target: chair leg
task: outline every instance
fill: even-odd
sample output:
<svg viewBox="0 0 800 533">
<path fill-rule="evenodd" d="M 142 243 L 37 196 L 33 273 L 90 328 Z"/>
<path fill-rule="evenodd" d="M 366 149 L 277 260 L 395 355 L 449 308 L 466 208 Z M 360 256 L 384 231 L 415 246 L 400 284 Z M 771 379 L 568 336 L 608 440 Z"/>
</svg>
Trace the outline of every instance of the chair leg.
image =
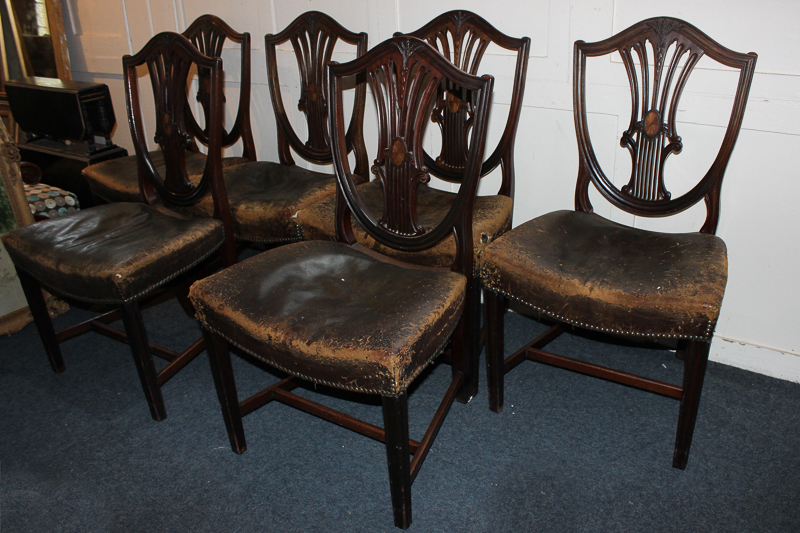
<svg viewBox="0 0 800 533">
<path fill-rule="evenodd" d="M 245 439 L 239 401 L 233 374 L 230 355 L 227 342 L 219 336 L 204 329 L 204 335 L 212 373 L 225 424 L 232 450 L 238 454 L 243 453 L 247 447 Z"/>
<path fill-rule="evenodd" d="M 188 297 L 190 287 L 192 283 L 186 282 L 180 284 L 176 289 L 176 297 L 179 303 L 186 314 L 191 318 L 195 318 L 195 310 L 193 306 Z"/>
<path fill-rule="evenodd" d="M 382 397 L 382 402 L 391 495 L 394 517 L 394 525 L 405 530 L 410 526 L 412 520 L 411 499 L 411 483 L 409 445 L 407 392 L 403 392 L 399 397 Z"/>
<path fill-rule="evenodd" d="M 507 298 L 490 290 L 484 290 L 484 298 L 486 309 L 487 335 L 486 348 L 487 382 L 489 402 L 489 407 L 492 411 L 500 413 L 504 405 L 504 314 Z"/>
<path fill-rule="evenodd" d="M 687 462 L 696 420 L 710 349 L 710 343 L 698 341 L 689 341 L 685 353 L 686 358 L 683 385 L 684 392 L 681 399 L 676 440 L 673 459 L 673 468 L 685 469 Z"/>
<path fill-rule="evenodd" d="M 51 366 L 54 372 L 59 373 L 64 372 L 65 365 L 56 335 L 39 282 L 32 276 L 21 269 L 17 269 L 17 273 L 35 323 Z"/>
<path fill-rule="evenodd" d="M 480 278 L 472 277 L 468 283 L 464 313 L 465 317 L 463 323 L 467 330 L 463 332 L 466 345 L 460 351 L 461 355 L 454 360 L 453 373 L 460 371 L 465 378 L 457 399 L 462 403 L 467 403 L 477 394 L 479 383 L 479 370 L 481 323 L 481 285 Z"/>
<path fill-rule="evenodd" d="M 139 304 L 135 302 L 130 302 L 120 306 L 125 330 L 128 337 L 133 357 L 148 404 L 152 418 L 157 421 L 163 421 L 167 416 L 166 410 L 160 387 L 158 384 L 157 375 L 152 355 L 150 351 Z"/>
</svg>

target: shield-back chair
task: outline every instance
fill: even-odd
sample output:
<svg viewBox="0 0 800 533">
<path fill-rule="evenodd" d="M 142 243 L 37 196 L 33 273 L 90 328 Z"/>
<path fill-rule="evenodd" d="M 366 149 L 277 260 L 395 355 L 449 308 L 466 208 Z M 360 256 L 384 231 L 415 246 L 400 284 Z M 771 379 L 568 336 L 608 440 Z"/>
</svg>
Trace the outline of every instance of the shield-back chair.
<svg viewBox="0 0 800 533">
<path fill-rule="evenodd" d="M 425 42 L 412 37 L 397 37 L 382 43 L 354 62 L 329 66 L 330 130 L 337 181 L 336 241 L 304 241 L 269 250 L 192 285 L 190 296 L 205 331 L 213 373 L 231 446 L 237 454 L 246 450 L 242 417 L 274 399 L 386 443 L 395 525 L 406 529 L 411 521 L 411 486 L 460 388 L 464 386 L 464 359 L 471 348 L 464 310 L 471 296 L 467 290 L 473 267 L 471 216 L 480 170 L 493 77 L 475 77 L 456 68 Z M 473 94 L 473 121 L 460 189 L 442 220 L 433 227 L 423 227 L 417 214 L 417 189 L 429 179 L 422 148 L 422 137 L 441 82 L 462 86 Z M 361 194 L 348 161 L 348 139 L 342 100 L 344 82 L 367 79 L 378 106 L 378 152 L 372 170 L 385 187 L 385 203 L 379 212 L 370 209 Z M 453 339 L 453 379 L 432 422 L 421 441 L 409 440 L 407 390 L 412 383 Z M 384 429 L 291 393 L 303 380 L 330 387 L 381 397 L 383 409 Z M 230 344 L 290 376 L 244 401 L 238 399 L 229 352 Z M 357 243 L 352 230 L 352 216 L 378 243 L 411 254 L 424 251 L 455 234 L 458 250 L 450 267 L 425 267 L 384 256 Z"/>
<path fill-rule="evenodd" d="M 224 265 L 236 262 L 233 235 L 222 178 L 221 152 L 222 136 L 222 59 L 204 56 L 182 35 L 168 32 L 155 35 L 137 55 L 123 57 L 128 114 L 146 202 L 123 202 L 101 205 L 14 230 L 2 236 L 3 241 L 13 261 L 53 370 L 63 373 L 65 366 L 59 343 L 91 330 L 129 343 L 151 414 L 156 421 L 167 417 L 161 387 L 204 348 L 202 337 L 182 353 L 148 343 L 141 312 L 141 303 L 159 301 L 154 295 L 168 286 L 196 274 L 205 261 L 220 252 Z M 184 120 L 187 74 L 193 65 L 208 72 L 209 108 L 207 130 L 209 151 L 202 177 L 196 185 L 189 180 L 184 156 L 193 146 Z M 119 308 L 101 317 L 55 332 L 42 295 L 42 287 L 62 297 L 90 304 L 107 304 Z M 164 167 L 161 171 L 151 158 L 142 126 L 143 120 L 136 68 L 147 65 L 151 80 L 156 110 L 156 139 L 163 155 Z M 158 198 L 171 204 L 186 205 L 194 203 L 211 194 L 216 214 L 213 218 L 191 218 L 177 213 L 152 200 Z M 169 363 L 157 372 L 152 355 L 167 359 Z M 125 332 L 107 325 L 122 317 Z"/>
<path fill-rule="evenodd" d="M 757 54 L 740 54 L 723 47 L 690 24 L 674 18 L 662 17 L 644 20 L 606 40 L 594 43 L 576 42 L 574 49 L 574 112 L 579 154 L 579 168 L 575 197 L 575 210 L 549 213 L 518 226 L 483 250 L 482 275 L 488 322 L 487 361 L 490 409 L 500 412 L 504 403 L 504 375 L 526 358 L 617 382 L 680 400 L 680 407 L 673 467 L 685 469 L 693 433 L 710 347 L 727 280 L 727 256 L 725 243 L 715 234 L 718 223 L 721 183 L 741 126 Z M 709 169 L 695 169 L 693 187 L 674 197 L 666 186 L 671 182 L 667 157 L 679 155 L 683 147 L 678 118 L 680 98 L 696 63 L 704 56 L 738 73 L 738 85 L 722 143 Z M 605 56 L 619 54 L 631 87 L 631 116 L 619 142 L 631 154 L 631 174 L 628 183 L 620 188 L 601 168 L 590 137 L 586 101 L 586 58 Z M 682 386 L 671 384 L 546 352 L 542 348 L 570 327 L 583 328 L 607 334 L 650 340 L 677 341 L 678 353 L 686 360 Z M 664 217 L 676 214 L 704 201 L 707 215 L 698 233 L 661 233 L 618 224 L 594 213 L 589 197 L 590 184 L 614 207 L 638 217 Z M 504 360 L 503 313 L 509 299 L 557 322 L 555 326 Z"/>
<path fill-rule="evenodd" d="M 466 10 L 455 10 L 440 15 L 421 28 L 408 34 L 426 41 L 452 63 L 465 72 L 478 75 L 484 55 L 491 45 L 516 53 L 516 60 L 510 104 L 504 129 L 497 145 L 482 164 L 481 175 L 486 176 L 500 166 L 502 179 L 497 194 L 476 197 L 473 219 L 473 250 L 476 257 L 476 269 L 469 288 L 477 295 L 471 300 L 480 303 L 480 284 L 477 259 L 485 246 L 511 227 L 514 191 L 514 145 L 523 99 L 530 45 L 529 37 L 514 38 L 502 33 L 480 16 Z M 462 179 L 468 152 L 469 133 L 473 124 L 474 104 L 471 94 L 456 85 L 443 84 L 437 88 L 436 103 L 429 118 L 438 126 L 440 153 L 435 157 L 423 151 L 424 162 L 431 175 L 455 185 Z M 451 264 L 457 249 L 456 241 L 451 238 L 422 253 L 409 253 L 384 247 L 356 223 L 354 229 L 357 240 L 368 247 L 400 259 L 430 266 L 443 266 Z M 298 213 L 297 220 L 305 239 L 334 239 L 334 198 L 329 198 Z M 421 225 L 432 228 L 443 218 L 453 201 L 454 193 L 423 184 L 418 190 L 418 207 Z M 361 186 L 360 192 L 370 209 L 378 213 L 383 205 L 383 189 L 380 180 L 374 180 Z M 469 384 L 459 399 L 467 402 L 477 391 L 477 354 L 473 363 L 476 371 L 469 374 Z M 470 311 L 472 332 L 478 337 L 481 327 L 479 305 Z"/>
<path fill-rule="evenodd" d="M 239 98 L 236 118 L 229 131 L 223 130 L 222 149 L 232 146 L 241 140 L 243 156 L 223 157 L 221 164 L 225 167 L 256 160 L 256 152 L 250 122 L 250 34 L 237 32 L 221 19 L 213 15 L 203 15 L 195 20 L 183 33 L 200 52 L 210 57 L 221 57 L 225 43 L 229 41 L 238 45 L 240 54 L 239 75 Z M 137 156 L 133 155 L 95 164 L 85 168 L 82 173 L 89 184 L 92 194 L 106 202 L 132 202 L 143 201 L 139 183 Z M 186 122 L 185 129 L 191 136 L 191 145 L 185 156 L 186 171 L 192 181 L 198 183 L 206 167 L 206 155 L 200 151 L 200 145 L 208 147 L 209 101 L 209 72 L 201 68 L 197 73 L 197 87 L 196 100 L 200 104 L 205 126 L 200 126 L 191 110 L 192 105 L 187 98 L 187 110 L 182 114 Z M 158 150 L 152 150 L 149 156 L 157 171 L 163 173 L 166 167 L 163 153 Z M 191 77 L 196 73 L 190 72 Z"/>
</svg>

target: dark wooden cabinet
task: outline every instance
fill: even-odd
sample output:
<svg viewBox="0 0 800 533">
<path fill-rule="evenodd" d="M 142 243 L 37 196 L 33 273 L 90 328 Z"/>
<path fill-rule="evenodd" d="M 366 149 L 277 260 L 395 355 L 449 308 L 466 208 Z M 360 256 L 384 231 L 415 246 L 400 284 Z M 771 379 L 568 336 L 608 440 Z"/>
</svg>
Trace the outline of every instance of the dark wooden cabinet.
<svg viewBox="0 0 800 533">
<path fill-rule="evenodd" d="M 7 81 L 5 87 L 12 113 L 19 128 L 25 132 L 27 140 L 18 144 L 22 160 L 37 164 L 42 170 L 42 182 L 72 191 L 77 195 L 82 207 L 92 207 L 96 202 L 81 171 L 88 165 L 128 155 L 126 150 L 113 144 L 111 134 L 116 123 L 108 88 L 105 84 L 58 80 L 53 78 L 29 77 L 21 79 Z M 97 138 L 103 138 L 101 142 L 96 142 Z"/>
</svg>

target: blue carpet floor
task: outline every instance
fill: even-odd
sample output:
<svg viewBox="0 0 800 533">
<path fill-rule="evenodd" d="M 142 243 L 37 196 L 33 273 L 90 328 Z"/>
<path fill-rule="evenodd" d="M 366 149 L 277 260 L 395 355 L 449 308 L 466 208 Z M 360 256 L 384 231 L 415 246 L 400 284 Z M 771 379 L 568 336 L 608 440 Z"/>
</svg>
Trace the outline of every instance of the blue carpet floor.
<svg viewBox="0 0 800 533">
<path fill-rule="evenodd" d="M 394 532 L 383 445 L 276 403 L 244 419 L 248 450 L 240 457 L 230 450 L 206 356 L 202 354 L 163 388 L 169 418 L 159 424 L 151 420 L 127 346 L 91 333 L 62 345 L 68 371 L 60 375 L 52 373 L 33 325 L 10 337 L 0 338 L 0 532 Z M 678 405 L 676 401 L 535 363 L 524 363 L 507 376 L 506 407 L 500 415 L 488 411 L 484 380 L 477 396 L 467 405 L 455 403 L 413 487 L 413 522 L 409 532 L 596 532 L 619 531 L 678 532 L 800 532 L 800 386 L 710 362 L 688 468 L 684 472 L 670 468 Z M 565 334 L 554 349 L 679 383 L 683 366 L 670 352 L 603 344 L 587 338 Z M 425 374 L 410 395 L 411 436 L 419 440 L 448 383 L 450 367 L 438 364 Z M 173 303 L 145 311 L 151 340 L 180 349 L 199 334 L 199 328 Z M 355 403 L 342 394 L 326 395 L 312 386 L 300 392 L 372 422 L 382 424 L 380 404 L 355 396 Z M 280 379 L 236 356 L 234 368 L 242 397 Z M 544 326 L 512 312 L 507 320 L 507 347 L 511 350 Z M 58 328 L 85 319 L 87 312 L 75 308 L 55 321 Z"/>
</svg>

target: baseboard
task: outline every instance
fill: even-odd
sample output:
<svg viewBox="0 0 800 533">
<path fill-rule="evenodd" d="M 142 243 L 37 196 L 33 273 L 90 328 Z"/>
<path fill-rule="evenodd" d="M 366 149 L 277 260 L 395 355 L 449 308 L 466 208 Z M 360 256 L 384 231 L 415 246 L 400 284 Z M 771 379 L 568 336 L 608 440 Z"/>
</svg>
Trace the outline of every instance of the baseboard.
<svg viewBox="0 0 800 533">
<path fill-rule="evenodd" d="M 11 312 L 0 317 L 0 335 L 10 335 L 19 331 L 26 325 L 33 320 L 32 316 L 27 306 Z"/>
<path fill-rule="evenodd" d="M 710 360 L 777 378 L 800 383 L 800 355 L 782 351 L 723 337 L 715 336 L 711 347 Z"/>
</svg>

